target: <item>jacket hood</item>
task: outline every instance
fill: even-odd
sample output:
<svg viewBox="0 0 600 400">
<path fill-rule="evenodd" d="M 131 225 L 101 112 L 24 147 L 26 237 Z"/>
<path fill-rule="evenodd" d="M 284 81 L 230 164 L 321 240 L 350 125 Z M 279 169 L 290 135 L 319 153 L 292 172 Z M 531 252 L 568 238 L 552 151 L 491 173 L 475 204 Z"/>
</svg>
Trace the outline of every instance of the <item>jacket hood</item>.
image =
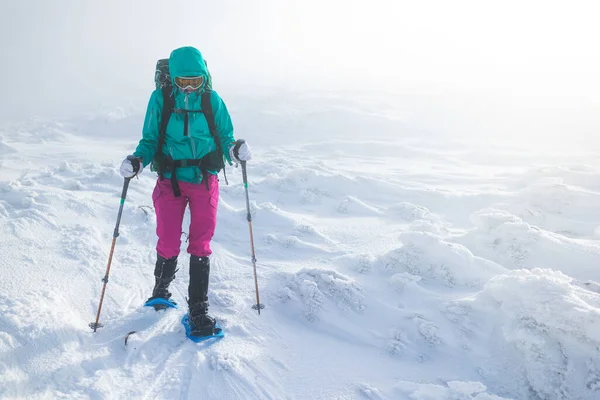
<svg viewBox="0 0 600 400">
<path fill-rule="evenodd" d="M 172 51 L 169 60 L 169 70 L 172 82 L 174 85 L 174 77 L 189 77 L 204 76 L 206 82 L 208 78 L 208 69 L 200 51 L 193 47 L 182 47 Z"/>
</svg>

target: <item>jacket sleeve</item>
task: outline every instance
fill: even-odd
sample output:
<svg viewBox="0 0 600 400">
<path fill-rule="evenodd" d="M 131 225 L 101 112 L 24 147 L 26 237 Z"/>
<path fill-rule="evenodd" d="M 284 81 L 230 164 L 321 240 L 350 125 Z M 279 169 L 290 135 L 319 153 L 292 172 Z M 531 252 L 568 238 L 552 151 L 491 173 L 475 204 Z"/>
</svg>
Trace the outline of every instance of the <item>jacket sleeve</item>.
<svg viewBox="0 0 600 400">
<path fill-rule="evenodd" d="M 162 94 L 159 90 L 155 90 L 152 94 L 149 101 L 142 132 L 142 137 L 134 153 L 134 156 L 141 158 L 143 162 L 144 167 L 151 163 L 157 151 L 161 116 L 162 110 Z"/>
<path fill-rule="evenodd" d="M 224 102 L 217 93 L 213 91 L 213 95 L 211 97 L 211 103 L 217 132 L 225 158 L 230 165 L 233 165 L 229 155 L 229 149 L 235 142 L 233 131 L 234 130 L 230 115 Z"/>
</svg>

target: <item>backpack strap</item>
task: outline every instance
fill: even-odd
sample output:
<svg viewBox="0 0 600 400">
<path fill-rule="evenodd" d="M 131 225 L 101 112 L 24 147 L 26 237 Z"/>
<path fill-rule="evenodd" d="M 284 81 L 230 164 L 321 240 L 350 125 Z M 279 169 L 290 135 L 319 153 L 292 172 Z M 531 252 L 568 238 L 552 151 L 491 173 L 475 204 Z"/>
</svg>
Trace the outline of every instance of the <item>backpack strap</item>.
<svg viewBox="0 0 600 400">
<path fill-rule="evenodd" d="M 155 158 L 159 161 L 158 164 L 159 170 L 158 172 L 161 180 L 163 179 L 163 175 L 165 168 L 165 156 L 163 153 L 163 148 L 165 144 L 165 138 L 167 126 L 175 105 L 173 93 L 171 85 L 166 85 L 162 87 L 163 103 L 158 141 L 158 146 Z"/>
<path fill-rule="evenodd" d="M 221 163 L 220 167 L 223 169 L 224 176 L 226 184 L 228 185 L 227 177 L 225 170 L 225 163 L 223 159 L 223 149 L 221 145 L 220 140 L 218 136 L 211 102 L 211 96 L 212 90 L 207 89 L 202 93 L 201 98 L 201 106 L 209 127 L 209 130 L 215 142 Z"/>
<path fill-rule="evenodd" d="M 210 153 L 201 159 L 190 159 L 174 160 L 170 157 L 166 157 L 166 165 L 165 169 L 171 171 L 171 185 L 173 192 L 175 198 L 181 196 L 181 191 L 177 175 L 177 170 L 178 168 L 194 166 L 199 168 L 202 173 L 203 181 L 208 192 L 211 189 L 208 181 L 208 169 L 211 168 Z"/>
<path fill-rule="evenodd" d="M 208 161 L 208 157 L 197 160 L 173 160 L 162 152 L 165 142 L 166 131 L 169 120 L 173 112 L 182 112 L 185 114 L 184 127 L 184 136 L 188 134 L 188 112 L 197 112 L 199 111 L 187 110 L 175 110 L 175 104 L 171 86 L 167 85 L 162 88 L 163 100 L 163 106 L 158 141 L 158 149 L 155 157 L 158 161 L 158 171 L 161 181 L 164 177 L 164 171 L 171 171 L 171 183 L 175 198 L 181 196 L 181 193 L 177 177 L 177 168 L 192 166 L 200 166 L 207 185 L 206 172 L 205 166 Z M 210 133 L 214 140 L 217 148 L 217 152 L 219 156 L 219 165 L 216 166 L 223 169 L 226 184 L 228 184 L 225 169 L 225 164 L 223 158 L 223 152 L 217 132 L 211 101 L 211 90 L 206 90 L 201 96 L 201 102 L 202 112 L 206 118 Z"/>
</svg>

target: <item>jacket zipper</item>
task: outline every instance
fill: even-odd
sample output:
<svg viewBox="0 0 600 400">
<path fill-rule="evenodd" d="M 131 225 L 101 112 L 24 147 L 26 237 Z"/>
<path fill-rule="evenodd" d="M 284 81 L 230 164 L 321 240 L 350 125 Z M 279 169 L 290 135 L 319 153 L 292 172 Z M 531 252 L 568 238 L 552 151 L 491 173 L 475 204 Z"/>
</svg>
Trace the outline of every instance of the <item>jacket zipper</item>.
<svg viewBox="0 0 600 400">
<path fill-rule="evenodd" d="M 185 126 L 185 136 L 188 136 L 189 132 L 189 112 L 186 112 L 185 115 L 185 122 L 184 120 Z M 190 136 L 189 135 L 190 146 L 192 151 L 193 159 L 196 159 L 196 151 L 194 139 Z M 199 178 L 199 167 L 195 167 L 194 170 L 195 179 L 198 180 Z M 186 111 L 189 107 L 188 98 L 188 94 L 186 92 L 185 99 L 185 103 Z"/>
</svg>

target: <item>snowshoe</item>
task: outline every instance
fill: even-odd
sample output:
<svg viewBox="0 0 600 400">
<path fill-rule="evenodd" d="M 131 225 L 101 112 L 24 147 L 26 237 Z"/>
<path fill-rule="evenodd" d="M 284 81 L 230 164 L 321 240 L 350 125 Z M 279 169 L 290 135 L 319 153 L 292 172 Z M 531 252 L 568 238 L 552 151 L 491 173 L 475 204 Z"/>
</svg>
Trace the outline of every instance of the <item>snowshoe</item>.
<svg viewBox="0 0 600 400">
<path fill-rule="evenodd" d="M 157 259 L 154 272 L 155 280 L 155 284 L 152 295 L 143 306 L 153 306 L 156 311 L 163 310 L 170 307 L 173 308 L 177 308 L 177 303 L 170 299 L 171 295 L 168 289 L 169 285 L 173 281 L 175 277 L 177 262 L 177 257 L 174 257 L 167 259 L 157 254 Z"/>
<path fill-rule="evenodd" d="M 186 336 L 191 340 L 197 343 L 213 338 L 219 339 L 224 337 L 224 330 L 213 319 L 209 317 L 214 323 L 203 327 L 199 329 L 191 322 L 188 314 L 186 313 L 183 317 L 181 321 L 185 328 L 186 332 Z"/>
<path fill-rule="evenodd" d="M 153 307 L 157 311 L 164 310 L 168 308 L 173 308 L 177 309 L 178 307 L 177 303 L 171 299 L 159 297 L 150 297 L 144 304 L 145 307 Z"/>
</svg>

